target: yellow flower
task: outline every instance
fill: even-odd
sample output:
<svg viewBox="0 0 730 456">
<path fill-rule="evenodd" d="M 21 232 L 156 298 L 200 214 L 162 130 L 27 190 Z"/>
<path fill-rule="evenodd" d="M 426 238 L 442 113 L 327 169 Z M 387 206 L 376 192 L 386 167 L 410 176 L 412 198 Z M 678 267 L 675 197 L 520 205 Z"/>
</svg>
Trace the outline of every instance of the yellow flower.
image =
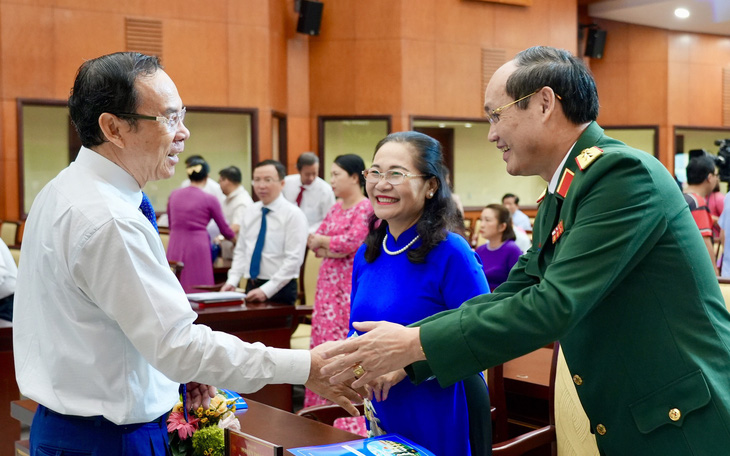
<svg viewBox="0 0 730 456">
<path fill-rule="evenodd" d="M 172 410 L 172 412 L 183 412 L 183 406 L 182 402 L 178 402 L 174 407 Z"/>
</svg>

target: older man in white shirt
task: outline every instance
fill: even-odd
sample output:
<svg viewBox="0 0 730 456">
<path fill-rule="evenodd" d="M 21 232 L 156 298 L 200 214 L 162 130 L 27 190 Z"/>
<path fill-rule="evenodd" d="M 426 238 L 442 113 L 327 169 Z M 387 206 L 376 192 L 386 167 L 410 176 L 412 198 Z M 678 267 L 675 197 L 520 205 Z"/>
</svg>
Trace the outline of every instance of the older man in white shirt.
<svg viewBox="0 0 730 456">
<path fill-rule="evenodd" d="M 311 152 L 305 152 L 298 157 L 297 164 L 298 174 L 286 175 L 283 194 L 286 199 L 300 207 L 306 216 L 309 224 L 308 232 L 314 234 L 335 202 L 335 195 L 329 183 L 318 177 L 320 164 L 318 156 Z"/>
<path fill-rule="evenodd" d="M 117 53 L 84 62 L 79 71 L 69 100 L 70 115 L 83 144 L 76 160 L 43 188 L 34 201 L 26 222 L 15 299 L 13 338 L 16 378 L 21 393 L 39 403 L 30 435 L 30 454 L 99 454 L 118 456 L 133 454 L 169 454 L 165 416 L 178 400 L 178 384 L 187 384 L 198 396 L 215 392 L 207 384 L 250 393 L 269 383 L 309 383 L 351 409 L 343 394 L 356 399 L 350 390 L 333 391 L 318 372 L 323 364 L 318 352 L 277 349 L 243 342 L 237 337 L 194 324 L 197 316 L 168 263 L 154 221 L 154 211 L 141 190 L 147 182 L 171 177 L 190 131 L 183 124 L 185 109 L 173 81 L 162 69 L 157 58 L 135 53 Z"/>
<path fill-rule="evenodd" d="M 253 183 L 254 191 L 260 200 L 244 211 L 241 229 L 242 234 L 238 239 L 227 281 L 222 291 L 235 290 L 242 278 L 248 279 L 246 287 L 247 301 L 272 301 L 294 305 L 297 295 L 297 279 L 306 248 L 307 235 L 307 219 L 301 210 L 281 195 L 284 184 L 285 169 L 279 161 L 266 160 L 256 165 L 253 172 Z"/>
</svg>

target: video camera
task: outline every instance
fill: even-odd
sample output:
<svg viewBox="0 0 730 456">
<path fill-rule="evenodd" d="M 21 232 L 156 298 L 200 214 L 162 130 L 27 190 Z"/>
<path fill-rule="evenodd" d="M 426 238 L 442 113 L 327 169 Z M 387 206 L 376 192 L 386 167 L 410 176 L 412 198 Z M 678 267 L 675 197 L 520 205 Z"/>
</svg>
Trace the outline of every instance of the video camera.
<svg viewBox="0 0 730 456">
<path fill-rule="evenodd" d="M 720 181 L 730 183 L 730 139 L 714 140 L 715 145 L 720 146 L 717 156 L 709 153 L 703 149 L 694 149 L 689 151 L 689 159 L 706 155 L 713 159 L 718 169 L 719 177 Z"/>
<path fill-rule="evenodd" d="M 726 182 L 730 182 L 730 139 L 724 139 L 720 140 L 717 140 L 713 143 L 717 146 L 720 146 L 717 157 L 715 158 L 716 164 L 719 170 L 719 177 L 721 181 Z"/>
</svg>

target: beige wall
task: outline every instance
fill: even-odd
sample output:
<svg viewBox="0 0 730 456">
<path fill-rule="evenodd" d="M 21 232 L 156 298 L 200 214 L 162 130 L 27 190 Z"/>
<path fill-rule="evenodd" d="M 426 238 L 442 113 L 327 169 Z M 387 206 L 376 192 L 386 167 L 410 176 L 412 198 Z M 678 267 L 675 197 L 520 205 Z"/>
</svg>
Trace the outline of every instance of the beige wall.
<svg viewBox="0 0 730 456">
<path fill-rule="evenodd" d="M 325 122 L 325 134 L 323 174 L 325 180 L 329 181 L 331 166 L 337 156 L 344 154 L 358 154 L 363 160 L 367 169 L 372 163 L 376 144 L 388 134 L 386 120 L 353 120 L 330 120 Z"/>
</svg>

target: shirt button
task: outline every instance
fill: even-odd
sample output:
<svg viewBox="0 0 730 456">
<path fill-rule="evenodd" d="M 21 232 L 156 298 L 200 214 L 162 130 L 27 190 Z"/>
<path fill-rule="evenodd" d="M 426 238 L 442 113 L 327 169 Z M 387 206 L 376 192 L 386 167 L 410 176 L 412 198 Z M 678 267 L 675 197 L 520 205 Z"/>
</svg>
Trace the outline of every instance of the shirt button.
<svg viewBox="0 0 730 456">
<path fill-rule="evenodd" d="M 579 386 L 583 384 L 583 380 L 580 376 L 576 374 L 572 378 L 574 382 L 577 386 Z"/>
<path fill-rule="evenodd" d="M 607 431 L 605 426 L 601 424 L 598 424 L 596 427 L 596 432 L 600 435 L 602 436 L 606 434 Z"/>
<path fill-rule="evenodd" d="M 677 421 L 681 418 L 681 414 L 680 410 L 676 408 L 672 408 L 669 412 L 669 417 L 671 421 Z"/>
</svg>

